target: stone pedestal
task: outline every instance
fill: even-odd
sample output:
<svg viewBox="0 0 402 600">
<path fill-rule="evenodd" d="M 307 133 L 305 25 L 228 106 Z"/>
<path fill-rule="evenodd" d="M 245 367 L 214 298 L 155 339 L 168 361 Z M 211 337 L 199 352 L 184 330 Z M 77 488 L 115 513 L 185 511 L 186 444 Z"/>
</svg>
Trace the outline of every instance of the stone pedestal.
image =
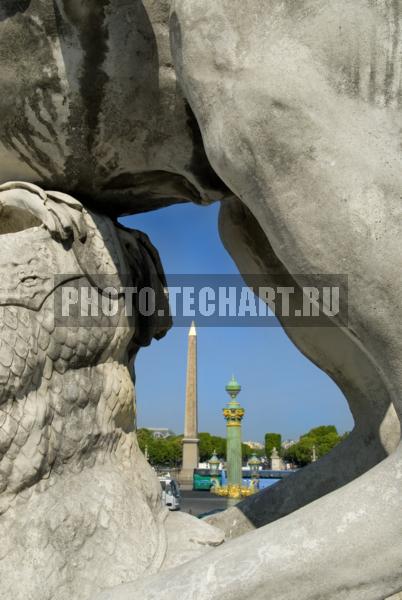
<svg viewBox="0 0 402 600">
<path fill-rule="evenodd" d="M 193 439 L 189 438 L 183 438 L 183 462 L 182 469 L 180 473 L 180 483 L 182 487 L 193 487 L 193 472 L 195 468 L 197 468 L 199 460 L 199 440 L 196 438 Z"/>
<path fill-rule="evenodd" d="M 283 470 L 283 462 L 280 456 L 279 455 L 278 450 L 274 447 L 271 454 L 270 461 L 271 465 L 271 469 L 275 471 Z"/>
</svg>

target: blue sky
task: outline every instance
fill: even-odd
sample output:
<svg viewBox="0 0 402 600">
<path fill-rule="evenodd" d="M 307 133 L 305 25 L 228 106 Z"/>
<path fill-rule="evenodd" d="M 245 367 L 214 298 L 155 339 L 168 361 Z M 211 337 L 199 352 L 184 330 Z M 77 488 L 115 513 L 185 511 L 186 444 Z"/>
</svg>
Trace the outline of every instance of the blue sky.
<svg viewBox="0 0 402 600">
<path fill-rule="evenodd" d="M 243 426 L 243 439 L 261 441 L 267 431 L 282 433 L 284 439 L 297 437 L 316 425 L 335 424 L 341 433 L 353 427 L 353 421 L 342 393 L 331 380 L 304 357 L 289 340 L 280 327 L 260 328 L 204 327 L 198 329 L 198 380 L 199 430 L 224 436 L 226 426 L 221 411 L 227 401 L 225 386 L 233 372 L 242 386 L 239 400 L 246 410 Z M 192 204 L 185 204 L 121 219 L 125 225 L 146 232 L 159 251 L 167 274 L 237 274 L 237 268 L 220 241 L 217 226 L 219 205 L 215 204 L 205 209 Z M 163 340 L 153 342 L 151 346 L 141 350 L 136 362 L 136 380 L 138 426 L 167 427 L 178 433 L 183 432 L 188 329 L 174 326 Z"/>
</svg>

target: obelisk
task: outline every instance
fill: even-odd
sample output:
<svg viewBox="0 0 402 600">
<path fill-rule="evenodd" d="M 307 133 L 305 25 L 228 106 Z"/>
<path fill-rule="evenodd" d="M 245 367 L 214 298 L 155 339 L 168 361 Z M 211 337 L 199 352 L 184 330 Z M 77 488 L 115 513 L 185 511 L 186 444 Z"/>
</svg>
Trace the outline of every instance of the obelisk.
<svg viewBox="0 0 402 600">
<path fill-rule="evenodd" d="M 197 393 L 197 335 L 194 321 L 189 329 L 188 344 L 187 375 L 186 382 L 185 417 L 184 431 L 182 469 L 180 475 L 180 483 L 186 487 L 192 487 L 193 479 L 193 470 L 198 467 L 199 457 L 198 418 Z"/>
</svg>

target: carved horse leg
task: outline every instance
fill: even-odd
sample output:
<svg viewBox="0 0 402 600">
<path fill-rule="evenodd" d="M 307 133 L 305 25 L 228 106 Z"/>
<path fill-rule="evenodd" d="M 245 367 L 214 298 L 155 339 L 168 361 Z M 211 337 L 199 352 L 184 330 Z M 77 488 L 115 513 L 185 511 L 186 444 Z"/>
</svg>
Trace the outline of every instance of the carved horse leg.
<svg viewBox="0 0 402 600">
<path fill-rule="evenodd" d="M 361 364 L 361 377 L 367 376 L 366 385 L 351 370 L 335 377 L 351 399 L 355 381 L 362 405 L 361 413 L 384 412 L 388 398 L 401 418 L 402 350 L 400 321 L 402 277 L 399 263 L 402 249 L 400 233 L 402 176 L 399 132 L 400 126 L 399 43 L 402 9 L 399 2 L 331 2 L 275 0 L 269 3 L 249 1 L 175 0 L 172 8 L 172 46 L 180 82 L 199 122 L 210 162 L 224 182 L 250 209 L 273 248 L 273 252 L 290 273 L 346 273 L 349 277 L 349 320 L 338 334 L 367 357 Z M 394 454 L 347 485 L 276 522 L 252 532 L 175 571 L 104 596 L 115 599 L 157 598 L 242 599 L 246 597 L 307 600 L 313 598 L 366 600 L 382 598 L 402 588 L 400 557 L 402 550 L 401 484 L 402 450 L 400 446 Z M 367 366 L 371 364 L 384 390 L 373 408 L 373 395 L 364 395 L 371 385 Z M 346 341 L 324 357 L 322 365 L 330 373 L 340 364 Z M 301 347 L 312 344 L 306 333 L 306 341 L 295 340 Z"/>
<path fill-rule="evenodd" d="M 210 516 L 206 520 L 224 530 L 227 538 L 235 537 L 255 527 L 260 527 L 286 515 L 351 481 L 382 460 L 397 447 L 400 437 L 400 424 L 386 387 L 375 367 L 355 340 L 344 336 L 341 330 L 335 327 L 321 328 L 288 327 L 287 333 L 304 354 L 336 380 L 344 391 L 355 421 L 355 426 L 350 435 L 321 460 L 297 472 L 294 476 L 282 480 L 278 485 L 268 488 L 221 513 Z M 266 273 L 264 285 L 282 285 L 280 280 L 276 282 L 275 275 L 282 275 L 285 271 L 283 264 L 276 258 L 268 241 L 253 215 L 241 201 L 235 199 L 223 202 L 220 215 L 220 232 L 224 245 L 232 256 L 246 281 L 253 285 L 253 276 Z"/>
</svg>

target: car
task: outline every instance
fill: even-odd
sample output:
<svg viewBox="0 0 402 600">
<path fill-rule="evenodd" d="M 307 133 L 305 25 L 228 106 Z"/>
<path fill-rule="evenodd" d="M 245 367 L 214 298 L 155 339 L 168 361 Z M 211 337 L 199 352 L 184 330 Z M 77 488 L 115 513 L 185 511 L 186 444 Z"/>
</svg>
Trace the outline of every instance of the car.
<svg viewBox="0 0 402 600">
<path fill-rule="evenodd" d="M 166 476 L 159 477 L 162 490 L 162 504 L 172 511 L 176 510 L 180 510 L 181 506 L 181 497 L 179 485 L 176 480 Z"/>
</svg>

